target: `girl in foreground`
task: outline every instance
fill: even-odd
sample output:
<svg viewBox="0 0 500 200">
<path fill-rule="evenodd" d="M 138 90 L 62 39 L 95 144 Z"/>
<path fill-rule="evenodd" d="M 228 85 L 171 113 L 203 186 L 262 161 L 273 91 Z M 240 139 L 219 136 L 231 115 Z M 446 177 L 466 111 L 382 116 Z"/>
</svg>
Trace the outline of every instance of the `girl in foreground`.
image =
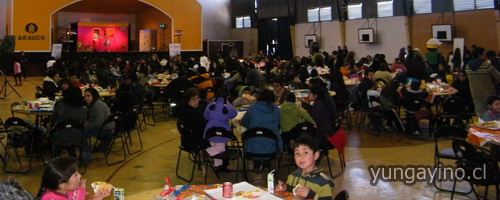
<svg viewBox="0 0 500 200">
<path fill-rule="evenodd" d="M 78 163 L 76 159 L 71 157 L 58 157 L 50 161 L 51 162 L 46 167 L 42 176 L 41 187 L 38 196 L 41 200 L 85 200 L 86 194 L 86 179 L 82 179 L 77 170 L 78 166 Z M 101 190 L 89 199 L 91 200 L 101 200 L 110 195 L 110 190 Z"/>
</svg>

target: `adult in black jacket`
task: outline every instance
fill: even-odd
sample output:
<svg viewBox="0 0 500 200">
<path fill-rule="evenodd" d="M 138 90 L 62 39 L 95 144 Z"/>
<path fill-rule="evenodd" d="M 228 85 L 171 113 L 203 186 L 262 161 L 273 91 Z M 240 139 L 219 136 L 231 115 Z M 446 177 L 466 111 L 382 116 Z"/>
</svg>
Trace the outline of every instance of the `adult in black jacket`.
<svg viewBox="0 0 500 200">
<path fill-rule="evenodd" d="M 109 67 L 106 61 L 102 59 L 98 61 L 96 71 L 96 76 L 100 86 L 104 88 L 106 88 L 109 86 L 113 86 L 111 73 L 109 69 Z"/>
<path fill-rule="evenodd" d="M 61 79 L 58 72 L 50 70 L 45 78 L 44 77 L 42 88 L 43 86 L 43 94 L 47 96 L 49 99 L 53 100 L 55 97 L 55 93 L 60 91 L 60 89 L 58 85 L 58 83 Z"/>
<path fill-rule="evenodd" d="M 186 90 L 183 96 L 181 105 L 177 108 L 178 110 L 178 119 L 184 124 L 186 128 L 192 130 L 192 134 L 181 133 L 181 143 L 184 148 L 200 150 L 207 148 L 209 143 L 203 137 L 204 130 L 207 122 L 203 115 L 198 108 L 199 106 L 199 96 L 198 92 L 196 88 L 193 87 Z"/>
<path fill-rule="evenodd" d="M 426 80 L 428 77 L 428 75 L 425 69 L 425 62 L 424 64 L 423 59 L 420 55 L 416 54 L 414 58 L 408 61 L 407 70 L 407 76 L 413 78 L 420 80 Z"/>
<path fill-rule="evenodd" d="M 165 89 L 166 98 L 169 99 L 179 100 L 182 96 L 183 92 L 187 90 L 188 88 L 195 87 L 191 81 L 187 78 L 185 76 L 185 72 L 182 70 L 178 72 L 178 78 L 175 79 L 171 81 Z"/>
<path fill-rule="evenodd" d="M 130 111 L 130 109 L 138 102 L 135 102 L 134 94 L 132 94 L 132 85 L 128 83 L 121 83 L 119 88 L 116 92 L 116 96 L 115 100 L 112 105 L 111 109 L 111 113 L 120 112 L 124 113 Z"/>
<path fill-rule="evenodd" d="M 467 75 L 464 71 L 460 71 L 457 76 L 458 78 L 454 81 L 453 82 L 452 87 L 456 89 L 457 89 L 458 93 L 454 95 L 458 97 L 462 100 L 462 102 L 467 106 L 469 111 L 474 111 L 474 106 L 471 94 L 469 82 Z"/>
</svg>

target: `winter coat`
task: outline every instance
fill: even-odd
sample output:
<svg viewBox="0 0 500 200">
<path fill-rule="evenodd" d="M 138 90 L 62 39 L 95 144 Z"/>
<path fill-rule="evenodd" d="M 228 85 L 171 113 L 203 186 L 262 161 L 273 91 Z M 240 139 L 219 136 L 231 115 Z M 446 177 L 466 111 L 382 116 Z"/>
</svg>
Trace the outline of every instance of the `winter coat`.
<svg viewBox="0 0 500 200">
<path fill-rule="evenodd" d="M 222 127 L 227 130 L 231 130 L 230 123 L 229 125 L 229 120 L 234 118 L 237 116 L 237 112 L 232 105 L 228 101 L 224 102 L 224 98 L 218 98 L 213 102 L 208 104 L 204 112 L 203 116 L 208 122 L 205 128 L 203 137 L 207 140 L 206 135 L 207 130 L 213 127 Z M 217 142 L 222 142 L 220 143 L 230 142 L 226 138 L 214 137 L 208 141 Z M 225 115 L 223 112 L 223 107 L 226 107 L 228 112 Z M 212 110 L 209 108 L 215 104 L 215 108 Z"/>
<path fill-rule="evenodd" d="M 470 88 L 473 99 L 485 99 L 490 96 L 496 96 L 495 84 L 500 83 L 500 73 L 491 65 L 489 61 L 483 61 L 479 59 L 475 59 L 470 61 L 469 62 L 466 71 L 469 81 Z"/>
<path fill-rule="evenodd" d="M 257 127 L 261 127 L 269 129 L 277 136 L 278 144 L 278 151 L 283 153 L 283 144 L 279 129 L 280 117 L 280 112 L 279 108 L 272 103 L 268 102 L 259 101 L 254 104 L 248 108 L 248 110 L 242 120 L 242 125 L 249 129 Z M 270 140 L 270 139 L 258 137 L 259 138 L 252 138 L 245 141 L 244 151 L 254 153 L 260 154 L 264 154 L 276 152 L 276 146 L 275 142 Z"/>
<path fill-rule="evenodd" d="M 306 111 L 298 107 L 295 103 L 289 102 L 285 102 L 281 105 L 280 109 L 281 117 L 280 123 L 282 132 L 288 132 L 292 129 L 298 124 L 304 122 L 304 120 L 308 122 L 314 123 L 314 121 Z"/>
</svg>

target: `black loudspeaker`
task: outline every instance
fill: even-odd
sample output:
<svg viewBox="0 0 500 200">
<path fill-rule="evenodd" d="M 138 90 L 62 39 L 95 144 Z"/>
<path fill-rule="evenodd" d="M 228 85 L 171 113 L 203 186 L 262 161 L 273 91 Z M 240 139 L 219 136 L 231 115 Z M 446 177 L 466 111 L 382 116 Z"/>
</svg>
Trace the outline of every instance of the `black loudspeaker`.
<svg viewBox="0 0 500 200">
<path fill-rule="evenodd" d="M 0 52 L 3 54 L 14 53 L 15 49 L 15 36 L 10 35 L 6 35 L 1 45 L 0 46 Z"/>
<path fill-rule="evenodd" d="M 74 52 L 78 51 L 77 50 L 77 45 L 78 35 L 76 34 L 72 34 L 69 36 L 69 40 L 73 41 L 69 44 L 69 51 Z M 78 33 L 78 23 L 71 23 L 71 32 Z M 63 49 L 65 49 L 64 47 Z"/>
<path fill-rule="evenodd" d="M 316 41 L 314 43 L 313 41 L 310 45 L 310 53 L 311 55 L 317 52 L 319 52 L 320 48 L 320 43 Z"/>
</svg>

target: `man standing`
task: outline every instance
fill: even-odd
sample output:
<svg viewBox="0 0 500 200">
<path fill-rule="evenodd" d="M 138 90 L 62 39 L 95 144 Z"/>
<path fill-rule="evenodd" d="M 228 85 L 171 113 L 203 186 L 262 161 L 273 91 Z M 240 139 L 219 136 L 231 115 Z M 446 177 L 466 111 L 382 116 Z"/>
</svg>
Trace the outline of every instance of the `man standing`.
<svg viewBox="0 0 500 200">
<path fill-rule="evenodd" d="M 473 50 L 472 54 L 474 59 L 470 60 L 467 65 L 466 73 L 469 78 L 469 83 L 474 105 L 475 105 L 475 113 L 479 118 L 487 109 L 486 101 L 484 100 L 490 96 L 496 96 L 495 85 L 500 82 L 500 74 L 491 64 L 487 59 L 484 48 L 478 47 Z"/>
</svg>

